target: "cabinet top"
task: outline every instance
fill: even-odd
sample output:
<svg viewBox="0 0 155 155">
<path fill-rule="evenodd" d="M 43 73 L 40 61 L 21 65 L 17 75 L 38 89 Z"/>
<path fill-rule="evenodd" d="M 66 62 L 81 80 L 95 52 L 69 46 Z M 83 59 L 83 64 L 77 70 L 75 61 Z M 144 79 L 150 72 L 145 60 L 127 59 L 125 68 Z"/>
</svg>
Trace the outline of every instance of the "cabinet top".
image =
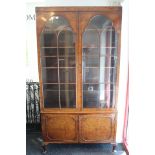
<svg viewBox="0 0 155 155">
<path fill-rule="evenodd" d="M 86 11 L 97 11 L 112 12 L 120 12 L 122 11 L 122 7 L 120 6 L 101 6 L 103 7 L 99 6 L 92 6 L 88 7 L 87 5 L 87 7 L 83 6 L 78 7 L 66 6 L 64 7 L 36 7 L 36 12 L 43 12 L 58 11 L 68 11 L 66 12 L 73 11 L 81 11 L 79 12 Z"/>
</svg>

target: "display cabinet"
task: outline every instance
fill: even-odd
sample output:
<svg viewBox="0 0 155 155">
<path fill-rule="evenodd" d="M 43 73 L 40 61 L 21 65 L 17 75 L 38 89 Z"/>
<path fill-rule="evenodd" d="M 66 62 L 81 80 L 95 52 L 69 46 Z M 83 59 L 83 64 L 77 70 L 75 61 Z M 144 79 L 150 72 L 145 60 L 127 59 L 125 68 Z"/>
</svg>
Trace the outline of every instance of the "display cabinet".
<svg viewBox="0 0 155 155">
<path fill-rule="evenodd" d="M 119 77 L 120 51 L 121 25 L 121 7 L 36 7 L 36 18 L 38 57 L 39 78 L 40 84 L 40 98 L 41 116 L 42 132 L 45 146 L 49 143 L 111 143 L 115 146 L 117 119 L 117 101 Z"/>
</svg>

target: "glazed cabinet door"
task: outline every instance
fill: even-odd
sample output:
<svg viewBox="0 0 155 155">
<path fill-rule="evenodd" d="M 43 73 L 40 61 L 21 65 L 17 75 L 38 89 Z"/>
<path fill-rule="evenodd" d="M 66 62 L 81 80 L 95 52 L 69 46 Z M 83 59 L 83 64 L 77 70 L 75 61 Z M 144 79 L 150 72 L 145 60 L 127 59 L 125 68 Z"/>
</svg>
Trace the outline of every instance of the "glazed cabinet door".
<svg viewBox="0 0 155 155">
<path fill-rule="evenodd" d="M 99 109 L 108 108 L 114 108 L 116 103 L 117 85 L 117 78 L 118 56 L 118 35 L 116 31 L 116 27 L 118 18 L 118 15 L 116 14 L 111 15 L 104 11 L 102 12 L 80 12 L 79 20 L 80 22 L 80 31 L 81 53 L 82 75 L 82 90 L 81 94 L 82 98 L 82 108 L 86 109 L 101 108 Z"/>
<path fill-rule="evenodd" d="M 40 83 L 41 87 L 40 91 L 41 101 L 41 109 L 47 108 L 56 109 L 66 109 L 68 108 L 73 109 L 77 108 L 77 90 L 76 92 L 77 86 L 77 79 L 78 81 L 77 72 L 77 66 L 78 62 L 77 55 L 77 47 L 78 49 L 77 40 L 77 14 L 73 12 L 55 12 L 49 11 L 51 12 L 41 12 L 37 13 L 37 29 L 38 41 L 37 39 L 38 45 L 38 58 L 40 78 Z"/>
</svg>

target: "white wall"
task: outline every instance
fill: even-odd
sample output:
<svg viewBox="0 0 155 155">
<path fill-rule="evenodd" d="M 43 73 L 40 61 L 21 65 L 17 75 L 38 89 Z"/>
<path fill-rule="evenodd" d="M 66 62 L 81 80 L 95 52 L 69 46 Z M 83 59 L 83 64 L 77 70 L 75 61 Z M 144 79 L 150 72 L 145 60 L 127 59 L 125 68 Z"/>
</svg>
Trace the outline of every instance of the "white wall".
<svg viewBox="0 0 155 155">
<path fill-rule="evenodd" d="M 35 7 L 38 6 L 119 6 L 121 0 L 104 0 L 106 1 L 100 0 L 88 0 L 86 1 L 82 0 L 76 1 L 78 0 L 66 0 L 68 1 L 62 0 L 57 0 L 49 2 L 47 0 L 45 1 L 41 0 L 36 2 L 36 0 L 33 0 L 33 3 L 31 0 L 28 4 L 27 2 L 26 13 L 26 41 L 26 63 L 26 77 L 27 79 L 31 79 L 34 81 L 38 81 L 38 69 L 37 60 L 36 31 L 35 19 L 33 18 L 35 13 Z M 127 69 L 127 60 L 128 54 L 127 56 L 128 50 L 128 0 L 123 1 L 123 7 L 122 28 L 122 40 L 121 45 L 122 43 L 121 52 L 120 75 L 119 95 L 118 98 L 118 121 L 117 136 L 116 138 L 117 142 L 122 142 L 123 123 L 124 119 L 125 99 L 126 93 L 126 89 Z M 29 17 L 31 16 L 32 18 Z"/>
</svg>

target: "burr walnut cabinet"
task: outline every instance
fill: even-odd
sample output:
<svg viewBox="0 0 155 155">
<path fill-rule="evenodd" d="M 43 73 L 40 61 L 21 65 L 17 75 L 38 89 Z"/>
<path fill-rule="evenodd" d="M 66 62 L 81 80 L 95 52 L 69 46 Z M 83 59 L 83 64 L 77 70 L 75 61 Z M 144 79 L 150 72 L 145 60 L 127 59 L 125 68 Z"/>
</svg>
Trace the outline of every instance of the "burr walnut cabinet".
<svg viewBox="0 0 155 155">
<path fill-rule="evenodd" d="M 38 66 L 39 70 L 40 92 L 41 121 L 44 144 L 53 143 L 110 143 L 115 144 L 117 120 L 117 102 L 119 75 L 120 53 L 121 25 L 121 17 L 122 11 L 121 7 L 37 7 L 36 10 L 37 46 L 38 50 Z"/>
</svg>

